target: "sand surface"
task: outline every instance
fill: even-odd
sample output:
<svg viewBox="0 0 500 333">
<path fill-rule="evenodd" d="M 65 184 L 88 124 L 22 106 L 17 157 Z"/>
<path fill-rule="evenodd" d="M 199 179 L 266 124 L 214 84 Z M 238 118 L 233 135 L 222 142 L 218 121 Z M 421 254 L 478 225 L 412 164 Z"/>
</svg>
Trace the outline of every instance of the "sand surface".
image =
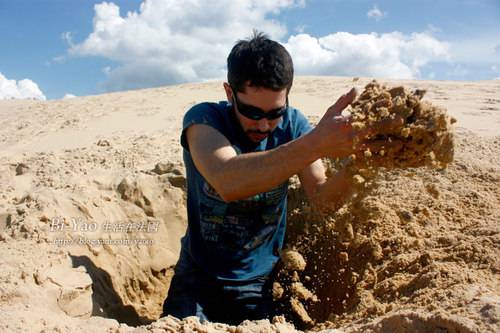
<svg viewBox="0 0 500 333">
<path fill-rule="evenodd" d="M 427 89 L 424 100 L 445 108 L 455 119 L 455 160 L 444 170 L 420 168 L 379 172 L 365 192 L 335 213 L 324 217 L 311 210 L 299 186 L 292 181 L 289 203 L 290 226 L 287 235 L 287 247 L 300 253 L 306 263 L 300 262 L 300 270 L 277 281 L 282 286 L 281 305 L 286 317 L 270 321 L 246 322 L 238 327 L 159 317 L 186 224 L 184 171 L 179 137 L 183 113 L 191 106 L 201 101 L 218 101 L 224 98 L 221 82 L 190 84 L 53 101 L 0 101 L 0 326 L 1 332 L 166 332 L 181 331 L 220 332 L 291 332 L 309 329 L 333 332 L 500 332 L 500 81 L 459 82 L 378 80 L 392 86 L 403 85 L 411 89 Z M 316 122 L 330 104 L 354 85 L 361 90 L 372 78 L 298 77 L 292 89 L 289 102 Z M 293 308 L 303 308 L 310 321 L 301 319 Z"/>
</svg>

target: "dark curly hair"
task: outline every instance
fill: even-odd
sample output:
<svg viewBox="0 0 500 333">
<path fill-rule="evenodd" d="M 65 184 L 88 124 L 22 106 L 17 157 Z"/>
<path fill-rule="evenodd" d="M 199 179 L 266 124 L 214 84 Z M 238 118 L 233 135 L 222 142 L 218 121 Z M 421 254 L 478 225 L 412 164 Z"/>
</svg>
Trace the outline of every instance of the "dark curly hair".
<svg viewBox="0 0 500 333">
<path fill-rule="evenodd" d="M 262 87 L 278 91 L 286 88 L 288 93 L 292 85 L 294 72 L 292 59 L 290 55 L 284 47 L 276 41 L 270 40 L 266 34 L 254 30 L 252 37 L 247 40 L 242 40 L 238 41 L 231 51 L 227 59 L 228 75 L 228 82 L 233 89 L 238 92 L 244 92 L 245 85 L 247 82 L 249 86 Z"/>
</svg>

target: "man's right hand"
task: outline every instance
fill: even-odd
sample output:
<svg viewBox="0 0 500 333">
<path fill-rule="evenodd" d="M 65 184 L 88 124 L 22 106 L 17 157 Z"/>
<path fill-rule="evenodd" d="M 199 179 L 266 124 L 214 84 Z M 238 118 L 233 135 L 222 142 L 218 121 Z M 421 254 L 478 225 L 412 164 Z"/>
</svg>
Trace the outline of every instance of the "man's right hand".
<svg viewBox="0 0 500 333">
<path fill-rule="evenodd" d="M 340 158 L 348 156 L 353 154 L 357 155 L 364 150 L 378 151 L 383 147 L 390 149 L 392 145 L 400 145 L 400 142 L 382 142 L 367 140 L 368 136 L 380 131 L 384 132 L 388 129 L 400 126 L 404 121 L 400 116 L 393 119 L 386 119 L 362 129 L 357 129 L 352 126 L 352 117 L 342 115 L 342 111 L 355 100 L 357 93 L 356 89 L 352 88 L 348 93 L 343 95 L 331 106 L 327 110 L 317 125 L 311 133 L 322 157 Z"/>
<path fill-rule="evenodd" d="M 321 156 L 326 157 L 342 157 L 350 155 L 353 153 L 353 148 L 354 140 L 357 134 L 350 121 L 349 117 L 342 115 L 342 111 L 350 104 L 353 102 L 357 94 L 356 89 L 352 88 L 348 93 L 343 95 L 331 106 L 327 110 L 313 131 Z"/>
</svg>

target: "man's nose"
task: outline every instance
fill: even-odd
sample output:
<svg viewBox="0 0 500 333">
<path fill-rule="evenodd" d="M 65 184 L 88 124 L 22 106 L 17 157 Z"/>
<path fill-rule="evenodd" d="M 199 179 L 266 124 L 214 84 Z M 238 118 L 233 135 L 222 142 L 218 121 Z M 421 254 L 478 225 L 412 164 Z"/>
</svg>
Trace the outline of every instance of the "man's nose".
<svg viewBox="0 0 500 333">
<path fill-rule="evenodd" d="M 270 131 L 269 130 L 270 128 L 268 120 L 265 118 L 258 120 L 258 127 L 259 131 L 264 132 Z"/>
</svg>

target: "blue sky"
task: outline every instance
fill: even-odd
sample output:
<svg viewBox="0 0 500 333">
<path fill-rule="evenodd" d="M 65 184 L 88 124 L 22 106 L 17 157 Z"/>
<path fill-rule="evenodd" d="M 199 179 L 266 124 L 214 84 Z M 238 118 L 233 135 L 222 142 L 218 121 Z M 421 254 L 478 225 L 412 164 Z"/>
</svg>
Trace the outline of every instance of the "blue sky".
<svg viewBox="0 0 500 333">
<path fill-rule="evenodd" d="M 80 96 L 115 91 L 224 78 L 226 56 L 235 41 L 249 36 L 253 28 L 258 28 L 284 44 L 292 55 L 298 75 L 331 75 L 448 80 L 476 80 L 500 78 L 500 0 L 422 0 L 418 1 L 316 0 L 256 0 L 182 1 L 156 0 L 146 1 L 116 0 L 107 2 L 84 0 L 0 0 L 0 98 L 39 98 L 56 99 L 68 94 Z"/>
</svg>

